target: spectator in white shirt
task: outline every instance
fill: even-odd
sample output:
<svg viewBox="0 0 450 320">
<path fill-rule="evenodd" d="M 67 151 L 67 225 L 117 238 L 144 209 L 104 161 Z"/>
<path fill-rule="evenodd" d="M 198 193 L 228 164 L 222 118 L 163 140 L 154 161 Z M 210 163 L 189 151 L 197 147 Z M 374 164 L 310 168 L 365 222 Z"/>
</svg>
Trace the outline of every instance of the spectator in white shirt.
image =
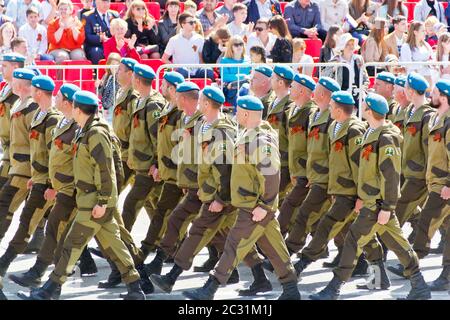
<svg viewBox="0 0 450 320">
<path fill-rule="evenodd" d="M 32 7 L 26 11 L 27 17 L 27 23 L 19 28 L 19 36 L 26 39 L 27 43 L 31 50 L 28 52 L 27 56 L 31 56 L 33 59 L 42 60 L 54 60 L 52 55 L 46 54 L 48 47 L 47 33 L 47 29 L 43 25 L 39 24 L 39 13 L 35 7 Z"/>
<path fill-rule="evenodd" d="M 243 3 L 238 3 L 233 6 L 232 12 L 234 19 L 232 22 L 227 25 L 229 31 L 232 36 L 238 35 L 243 38 L 249 36 L 253 29 L 254 24 L 251 21 L 248 25 L 244 23 L 247 18 L 247 8 Z"/>
<path fill-rule="evenodd" d="M 349 13 L 348 0 L 321 0 L 319 5 L 321 18 L 322 26 L 325 31 L 329 30 L 330 26 L 335 25 L 342 26 L 344 20 Z"/>
<path fill-rule="evenodd" d="M 305 54 L 306 46 L 306 44 L 304 40 L 300 38 L 296 38 L 292 40 L 293 50 L 293 54 L 292 63 L 299 63 L 303 65 L 298 66 L 297 69 L 299 73 L 307 75 L 312 76 L 314 68 L 313 66 L 303 66 L 304 63 L 315 63 L 311 55 Z"/>
<path fill-rule="evenodd" d="M 29 8 L 33 6 L 37 8 L 39 13 L 40 19 L 43 19 L 43 14 L 41 5 L 38 0 L 10 0 L 7 6 L 6 15 L 10 17 L 15 25 L 17 29 L 26 23 L 26 12 Z"/>
<path fill-rule="evenodd" d="M 249 55 L 250 49 L 255 46 L 263 47 L 265 50 L 266 56 L 270 55 L 270 53 L 275 43 L 277 37 L 273 33 L 269 32 L 269 23 L 267 19 L 259 19 L 256 23 L 254 28 L 254 32 L 248 37 L 247 42 L 247 51 L 248 49 L 247 55 Z"/>
<path fill-rule="evenodd" d="M 181 28 L 180 32 L 169 40 L 162 58 L 164 63 L 170 63 L 170 58 L 171 56 L 174 64 L 193 64 L 198 65 L 203 63 L 202 57 L 202 53 L 204 42 L 204 38 L 198 34 L 194 32 L 196 23 L 195 18 L 191 13 L 185 12 L 179 15 L 179 24 Z M 186 78 L 190 77 L 199 78 L 204 78 L 206 72 L 207 77 L 214 80 L 214 74 L 212 69 L 198 68 L 187 68 L 181 67 L 175 70 L 179 72 Z"/>
<path fill-rule="evenodd" d="M 41 24 L 46 27 L 47 27 L 50 22 L 51 21 L 56 17 L 57 17 L 58 8 L 56 2 L 56 0 L 45 0 L 41 2 L 42 12 L 42 20 Z"/>
</svg>

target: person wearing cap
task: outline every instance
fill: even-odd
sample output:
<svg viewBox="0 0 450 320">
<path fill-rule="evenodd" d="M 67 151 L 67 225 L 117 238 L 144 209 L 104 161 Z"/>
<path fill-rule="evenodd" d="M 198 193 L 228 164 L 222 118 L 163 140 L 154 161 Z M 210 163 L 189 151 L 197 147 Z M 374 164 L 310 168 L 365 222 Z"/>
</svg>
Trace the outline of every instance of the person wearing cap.
<svg viewBox="0 0 450 320">
<path fill-rule="evenodd" d="M 393 119 L 398 107 L 398 104 L 393 97 L 394 87 L 396 78 L 393 73 L 388 72 L 384 71 L 377 74 L 376 77 L 374 87 L 376 93 L 381 95 L 387 99 L 389 107 L 389 111 L 386 118 L 392 122 Z"/>
<path fill-rule="evenodd" d="M 226 284 L 231 272 L 256 244 L 267 255 L 274 266 L 283 288 L 283 292 L 279 299 L 300 300 L 300 294 L 297 287 L 297 279 L 275 216 L 278 206 L 278 197 L 280 181 L 280 154 L 278 150 L 278 140 L 277 133 L 267 121 L 262 120 L 263 105 L 258 98 L 251 96 L 238 97 L 236 117 L 238 124 L 246 129 L 237 138 L 234 151 L 234 160 L 231 172 L 231 205 L 239 209 L 236 223 L 228 234 L 223 253 L 213 272 L 203 287 L 182 292 L 188 299 L 199 300 L 212 300 L 220 284 Z"/>
<path fill-rule="evenodd" d="M 31 97 L 31 80 L 35 75 L 32 70 L 25 68 L 18 68 L 13 71 L 13 78 L 11 84 L 12 92 L 19 97 L 12 106 L 10 112 L 10 142 L 9 146 L 10 162 L 9 176 L 8 180 L 0 191 L 0 240 L 3 238 L 11 223 L 13 215 L 20 205 L 26 199 L 28 192 L 27 184 L 31 176 L 30 149 L 29 129 L 35 113 L 38 108 L 38 104 L 33 101 Z M 14 255 L 11 251 L 9 255 Z"/>
<path fill-rule="evenodd" d="M 20 216 L 19 226 L 8 246 L 7 250 L 0 259 L 0 273 L 3 277 L 9 266 L 18 254 L 22 254 L 26 248 L 30 238 L 36 229 L 37 225 L 43 219 L 44 215 L 53 205 L 55 199 L 47 199 L 45 193 L 50 184 L 48 169 L 49 150 L 52 142 L 52 131 L 56 126 L 62 115 L 52 106 L 52 95 L 55 85 L 52 79 L 47 76 L 36 76 L 32 78 L 31 98 L 39 105 L 39 110 L 35 112 L 30 125 L 29 136 L 31 171 L 31 179 L 27 182 L 27 186 L 30 191 L 24 207 Z"/>
<path fill-rule="evenodd" d="M 80 127 L 72 120 L 72 114 L 73 94 L 81 88 L 73 84 L 63 84 L 56 95 L 55 104 L 64 117 L 57 124 L 52 135 L 52 141 L 48 156 L 49 160 L 48 170 L 51 187 L 48 187 L 44 194 L 47 200 L 55 200 L 55 203 L 48 216 L 48 220 L 43 245 L 39 251 L 34 265 L 27 271 L 20 275 L 10 274 L 9 279 L 22 286 L 27 287 L 33 287 L 41 285 L 41 279 L 48 267 L 54 262 L 59 260 L 58 256 L 60 255 L 63 241 L 60 241 L 68 231 L 76 211 L 76 200 L 75 187 L 73 181 L 73 165 L 72 144 L 76 131 Z M 87 263 L 83 260 L 80 265 L 80 270 Z M 80 271 L 82 275 L 87 274 L 85 269 Z M 90 274 L 96 273 L 96 267 L 94 262 L 95 272 L 90 271 Z M 83 251 L 87 251 L 86 247 Z"/>
<path fill-rule="evenodd" d="M 314 92 L 314 101 L 318 107 L 317 111 L 312 114 L 309 121 L 307 148 L 308 156 L 306 166 L 306 176 L 308 183 L 309 190 L 307 195 L 300 207 L 294 224 L 286 240 L 287 247 L 291 254 L 299 251 L 304 246 L 307 235 L 311 232 L 311 228 L 330 207 L 330 197 L 327 192 L 329 176 L 329 154 L 330 150 L 328 129 L 332 121 L 329 108 L 332 93 L 340 90 L 340 86 L 335 80 L 325 77 L 321 77 L 316 86 Z"/>
<path fill-rule="evenodd" d="M 366 125 L 353 114 L 355 103 L 353 96 L 348 91 L 337 91 L 332 94 L 330 105 L 330 114 L 333 121 L 328 130 L 330 142 L 329 161 L 330 165 L 329 169 L 328 194 L 334 197 L 332 205 L 327 212 L 321 219 L 311 241 L 301 252 L 301 258 L 294 266 L 298 275 L 313 262 L 318 260 L 327 247 L 328 242 L 337 235 L 345 230 L 353 221 L 362 203 L 357 194 L 358 173 L 360 146 L 363 134 L 366 130 Z M 363 255 L 361 255 L 358 262 L 360 273 L 365 273 L 367 264 Z M 342 243 L 340 250 L 342 251 Z"/>
<path fill-rule="evenodd" d="M 429 122 L 431 117 L 435 111 L 430 105 L 425 97 L 425 93 L 429 86 L 428 81 L 420 74 L 413 72 L 407 76 L 406 91 L 411 100 L 411 105 L 406 109 L 404 122 L 402 152 L 402 168 L 401 172 L 404 178 L 404 181 L 401 187 L 401 194 L 396 206 L 396 214 L 401 227 L 402 225 L 413 217 L 417 207 L 422 207 L 428 195 L 427 189 L 426 176 L 428 157 L 427 137 L 429 136 Z M 387 269 L 396 274 L 403 275 L 403 269 L 401 265 L 389 266 Z M 420 248 L 419 257 L 422 258 L 428 254 L 428 250 L 423 243 L 424 247 Z M 423 227 L 423 226 L 413 224 L 413 229 L 417 230 Z"/>
<path fill-rule="evenodd" d="M 177 216 L 183 215 L 188 219 L 187 224 L 194 218 L 194 214 L 198 213 L 202 204 L 198 196 L 198 183 L 197 179 L 198 165 L 198 160 L 195 148 L 198 142 L 196 137 L 204 120 L 202 114 L 198 109 L 199 94 L 200 90 L 198 86 L 194 83 L 185 81 L 177 86 L 175 103 L 178 109 L 183 111 L 180 121 L 180 134 L 177 150 L 177 158 L 172 160 L 177 164 L 176 184 L 167 184 L 163 187 L 173 189 L 172 194 L 178 194 L 179 190 L 183 191 L 184 196 L 181 202 L 170 203 L 171 209 L 166 203 L 164 207 L 160 207 L 161 201 L 158 201 L 156 214 L 150 226 L 146 241 L 155 242 L 156 237 L 161 239 L 165 230 L 156 229 L 157 225 L 154 222 L 156 217 L 162 223 L 172 211 L 177 212 Z M 159 248 L 154 258 L 146 267 L 147 274 L 160 274 L 162 269 L 162 263 L 169 257 L 164 248 Z M 167 252 L 173 248 L 166 248 Z"/>
<path fill-rule="evenodd" d="M 450 169 L 449 165 L 450 161 L 450 151 L 448 147 L 450 140 L 450 80 L 445 79 L 437 82 L 432 94 L 432 102 L 437 111 L 430 119 L 430 127 L 428 139 L 428 152 L 429 154 L 426 173 L 428 192 L 428 198 L 422 210 L 419 222 L 421 227 L 418 231 L 417 235 L 419 244 L 420 239 L 431 239 L 433 234 L 436 230 L 433 221 L 444 221 L 444 216 L 450 216 L 450 210 L 448 210 L 450 203 Z M 444 291 L 450 289 L 450 247 L 448 238 L 450 232 L 448 226 L 442 261 L 443 269 L 439 277 L 430 284 L 431 291 Z M 414 249 L 419 246 L 414 243 Z M 430 236 L 426 233 L 431 231 Z"/>
<path fill-rule="evenodd" d="M 292 84 L 294 77 L 294 71 L 289 66 L 279 65 L 275 65 L 271 79 L 272 90 L 274 91 L 276 98 L 269 107 L 265 120 L 267 120 L 274 130 L 278 131 L 279 143 L 279 148 L 281 156 L 281 169 L 280 192 L 280 203 L 282 203 L 284 198 L 286 195 L 288 187 L 290 184 L 290 179 L 288 163 L 288 139 L 287 124 L 288 120 L 286 111 L 288 106 L 292 103 L 289 95 L 290 85 Z"/>
<path fill-rule="evenodd" d="M 12 90 L 11 85 L 13 77 L 13 71 L 17 68 L 23 68 L 25 60 L 25 57 L 15 53 L 3 54 L 1 61 L 2 71 L 2 75 L 5 83 L 0 91 L 0 141 L 3 151 L 0 169 L 0 189 L 3 187 L 8 179 L 8 173 L 10 166 L 9 143 L 10 145 L 10 111 L 13 104 L 17 101 L 18 97 Z"/>
<path fill-rule="evenodd" d="M 301 74 L 296 74 L 292 83 L 290 91 L 290 98 L 294 101 L 287 107 L 288 127 L 288 161 L 290 176 L 293 184 L 293 188 L 289 193 L 281 204 L 280 211 L 278 218 L 282 235 L 285 236 L 288 232 L 295 220 L 297 209 L 305 198 L 308 192 L 306 173 L 307 149 L 307 140 L 310 115 L 317 111 L 317 106 L 313 100 L 313 92 L 316 86 L 315 82 L 311 77 Z"/>
<path fill-rule="evenodd" d="M 132 85 L 133 89 L 137 91 L 139 95 L 137 102 L 131 113 L 132 122 L 129 137 L 128 160 L 128 167 L 135 171 L 135 181 L 131 189 L 124 200 L 122 215 L 125 226 L 127 230 L 131 231 L 138 213 L 143 206 L 145 200 L 152 190 L 157 184 L 154 180 L 152 175 L 157 165 L 157 154 L 156 156 L 158 125 L 158 119 L 166 101 L 162 95 L 152 88 L 152 82 L 156 76 L 152 68 L 142 64 L 136 63 L 133 68 Z"/>
<path fill-rule="evenodd" d="M 198 145 L 202 147 L 198 170 L 199 199 L 202 203 L 199 216 L 193 222 L 188 235 L 176 253 L 174 266 L 168 274 L 162 276 L 154 274 L 150 276 L 151 281 L 165 292 L 170 293 L 176 281 L 183 271 L 191 268 L 194 257 L 208 244 L 216 238 L 221 238 L 213 242 L 217 245 L 220 239 L 222 252 L 225 241 L 225 236 L 217 237 L 218 234 L 226 233 L 237 217 L 233 212 L 235 208 L 231 206 L 230 187 L 230 181 L 233 157 L 232 152 L 236 134 L 236 124 L 226 115 L 220 112 L 226 97 L 219 88 L 208 86 L 202 90 L 199 101 L 199 110 L 203 115 L 205 120 L 201 125 L 198 137 Z M 171 255 L 175 253 L 174 248 L 170 248 L 164 239 L 162 243 L 162 248 L 166 248 L 166 252 L 172 251 Z M 170 217 L 168 229 L 172 228 L 170 221 L 177 212 L 176 208 Z"/>
<path fill-rule="evenodd" d="M 252 95 L 260 99 L 263 104 L 264 108 L 263 115 L 263 120 L 266 116 L 270 105 L 272 104 L 276 97 L 275 93 L 272 89 L 271 82 L 271 78 L 274 71 L 268 66 L 261 66 L 254 69 L 250 81 L 250 90 Z"/>
<path fill-rule="evenodd" d="M 401 259 L 402 265 L 406 266 L 406 272 L 411 282 L 411 289 L 406 298 L 408 300 L 425 300 L 431 298 L 430 291 L 420 271 L 418 257 L 404 236 L 394 211 L 400 192 L 401 151 L 399 146 L 402 139 L 400 130 L 385 118 L 389 110 L 388 104 L 385 98 L 375 93 L 369 93 L 363 104 L 363 116 L 370 126 L 364 134 L 360 149 L 357 190 L 358 198 L 363 201 L 363 205 L 351 227 L 345 241 L 341 258 L 338 267 L 333 270 L 334 276 L 325 288 L 319 292 L 309 296 L 313 300 L 334 300 L 338 299 L 341 287 L 348 281 L 354 268 L 357 254 L 365 246 L 371 242 L 377 243 L 373 238 L 377 233 L 387 247 L 391 250 Z M 378 259 L 382 259 L 382 248 L 378 243 Z"/>
<path fill-rule="evenodd" d="M 76 189 L 77 212 L 71 228 L 65 239 L 61 255 L 47 282 L 41 287 L 31 291 L 28 300 L 50 300 L 56 298 L 67 278 L 68 274 L 74 267 L 83 247 L 95 236 L 105 250 L 117 264 L 123 279 L 127 286 L 128 294 L 123 297 L 127 300 L 145 300 L 145 296 L 142 291 L 139 282 L 140 277 L 136 269 L 127 248 L 119 236 L 119 226 L 113 216 L 117 206 L 118 194 L 113 151 L 113 145 L 111 131 L 97 115 L 99 99 L 96 95 L 87 91 L 78 91 L 73 96 L 73 105 L 72 116 L 79 126 L 72 148 L 74 182 Z"/>
<path fill-rule="evenodd" d="M 406 82 L 406 76 L 398 76 L 395 80 L 394 93 L 393 91 L 394 96 L 394 100 L 398 103 L 398 107 L 396 109 L 395 113 L 393 114 L 392 121 L 401 131 L 403 131 L 403 127 L 406 109 L 411 104 L 405 90 Z"/>
</svg>

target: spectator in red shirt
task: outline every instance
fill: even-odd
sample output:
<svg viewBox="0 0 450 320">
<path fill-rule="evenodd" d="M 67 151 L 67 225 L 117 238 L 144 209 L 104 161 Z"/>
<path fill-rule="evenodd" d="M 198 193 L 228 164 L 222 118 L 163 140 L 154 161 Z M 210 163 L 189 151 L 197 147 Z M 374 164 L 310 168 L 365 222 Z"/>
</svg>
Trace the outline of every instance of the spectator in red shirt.
<svg viewBox="0 0 450 320">
<path fill-rule="evenodd" d="M 128 30 L 128 26 L 126 21 L 120 18 L 112 19 L 110 26 L 110 30 L 112 37 L 103 43 L 103 47 L 105 59 L 108 59 L 108 56 L 113 52 L 120 54 L 121 57 L 129 57 L 134 59 L 140 62 L 140 57 L 135 47 L 137 37 L 134 33 L 130 39 L 124 38 Z"/>
<path fill-rule="evenodd" d="M 58 5 L 58 9 L 59 17 L 50 22 L 48 28 L 47 32 L 49 44 L 49 52 L 55 59 L 55 63 L 60 63 L 65 60 L 82 60 L 86 59 L 84 51 L 82 48 L 83 43 L 85 39 L 84 26 L 77 17 L 73 15 L 73 3 L 69 0 L 61 0 Z"/>
</svg>

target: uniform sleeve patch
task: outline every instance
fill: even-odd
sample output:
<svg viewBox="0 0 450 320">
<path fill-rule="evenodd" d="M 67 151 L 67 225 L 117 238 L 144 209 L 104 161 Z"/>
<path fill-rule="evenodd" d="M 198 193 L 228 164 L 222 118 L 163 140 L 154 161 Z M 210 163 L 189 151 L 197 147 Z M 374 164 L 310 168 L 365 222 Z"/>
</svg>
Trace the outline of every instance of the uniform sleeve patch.
<svg viewBox="0 0 450 320">
<path fill-rule="evenodd" d="M 389 156 L 393 156 L 394 154 L 394 148 L 392 147 L 387 147 L 385 150 L 385 155 Z"/>
</svg>

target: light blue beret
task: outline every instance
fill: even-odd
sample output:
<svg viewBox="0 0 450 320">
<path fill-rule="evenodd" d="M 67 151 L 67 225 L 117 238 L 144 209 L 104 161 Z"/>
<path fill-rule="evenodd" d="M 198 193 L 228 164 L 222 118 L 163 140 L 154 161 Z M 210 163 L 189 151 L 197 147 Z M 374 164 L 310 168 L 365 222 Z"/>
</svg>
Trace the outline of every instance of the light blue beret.
<svg viewBox="0 0 450 320">
<path fill-rule="evenodd" d="M 288 66 L 280 65 L 276 65 L 273 70 L 273 72 L 282 78 L 292 81 L 294 78 L 294 72 L 292 68 Z"/>
<path fill-rule="evenodd" d="M 225 97 L 223 93 L 219 88 L 211 86 L 207 86 L 203 89 L 202 93 L 207 97 L 210 99 L 211 99 L 218 103 L 223 104 L 225 101 Z"/>
<path fill-rule="evenodd" d="M 44 75 L 40 75 L 33 77 L 32 82 L 31 84 L 36 88 L 47 91 L 52 92 L 54 91 L 55 85 L 54 81 L 48 76 Z"/>
<path fill-rule="evenodd" d="M 99 101 L 98 96 L 93 93 L 88 91 L 82 90 L 78 90 L 80 91 L 75 92 L 73 96 L 73 100 L 78 103 L 88 105 L 94 106 L 98 107 L 99 103 Z"/>
<path fill-rule="evenodd" d="M 346 105 L 355 105 L 355 102 L 353 97 L 351 93 L 347 91 L 336 91 L 331 95 L 331 99 L 338 103 Z"/>
<path fill-rule="evenodd" d="M 395 84 L 396 77 L 395 76 L 395 75 L 389 72 L 384 71 L 377 74 L 376 79 L 381 80 L 387 82 L 391 84 Z"/>
<path fill-rule="evenodd" d="M 332 92 L 340 91 L 341 89 L 341 87 L 337 81 L 331 78 L 327 77 L 321 77 L 320 79 L 319 77 L 318 83 L 325 87 L 328 90 Z"/>
<path fill-rule="evenodd" d="M 165 73 L 163 78 L 168 82 L 173 85 L 177 86 L 179 84 L 184 82 L 185 80 L 185 79 L 181 73 L 175 71 L 171 71 Z"/>
<path fill-rule="evenodd" d="M 313 91 L 315 90 L 316 84 L 313 78 L 307 75 L 301 74 L 296 74 L 294 77 L 294 81 L 300 84 Z"/>
<path fill-rule="evenodd" d="M 73 96 L 75 93 L 76 92 L 81 90 L 79 87 L 74 84 L 68 83 L 61 85 L 60 90 L 61 94 L 68 100 L 71 102 L 73 102 Z"/>
<path fill-rule="evenodd" d="M 177 87 L 176 92 L 186 92 L 195 90 L 199 91 L 200 89 L 197 84 L 193 83 L 194 82 L 185 81 L 185 82 L 178 84 Z"/>
<path fill-rule="evenodd" d="M 442 79 L 436 82 L 436 86 L 440 92 L 448 96 L 450 96 L 450 80 L 448 79 Z"/>
<path fill-rule="evenodd" d="M 31 81 L 36 75 L 31 69 L 25 68 L 18 68 L 13 71 L 13 77 L 18 79 L 22 79 Z"/>
<path fill-rule="evenodd" d="M 135 59 L 129 58 L 122 58 L 120 62 L 125 65 L 125 66 L 131 70 L 134 70 L 134 66 L 138 63 Z"/>
<path fill-rule="evenodd" d="M 407 78 L 408 86 L 413 89 L 419 92 L 424 92 L 429 88 L 429 84 L 427 80 L 420 74 L 415 72 L 411 72 L 408 76 Z"/>
<path fill-rule="evenodd" d="M 404 88 L 406 84 L 407 78 L 406 80 L 406 76 L 401 75 L 401 76 L 396 77 L 395 81 L 395 85 L 396 85 L 400 86 Z"/>
<path fill-rule="evenodd" d="M 266 66 L 262 66 L 255 68 L 255 71 L 261 73 L 267 77 L 271 77 L 273 73 L 273 71 L 270 67 Z"/>
<path fill-rule="evenodd" d="M 27 58 L 22 55 L 18 53 L 7 53 L 2 56 L 2 61 L 15 62 L 25 62 L 26 59 Z"/>
<path fill-rule="evenodd" d="M 238 107 L 239 107 L 246 110 L 255 111 L 261 111 L 265 108 L 264 107 L 262 103 L 259 99 L 254 96 L 246 95 L 248 96 L 242 96 L 237 99 L 237 103 Z"/>
<path fill-rule="evenodd" d="M 374 93 L 369 93 L 365 99 L 365 101 L 368 107 L 379 114 L 384 115 L 388 113 L 389 109 L 387 101 L 384 97 L 378 94 Z"/>
<path fill-rule="evenodd" d="M 141 77 L 149 80 L 153 80 L 156 76 L 155 72 L 153 70 L 150 66 L 144 64 L 136 63 L 134 66 L 133 70 L 135 74 Z"/>
</svg>

